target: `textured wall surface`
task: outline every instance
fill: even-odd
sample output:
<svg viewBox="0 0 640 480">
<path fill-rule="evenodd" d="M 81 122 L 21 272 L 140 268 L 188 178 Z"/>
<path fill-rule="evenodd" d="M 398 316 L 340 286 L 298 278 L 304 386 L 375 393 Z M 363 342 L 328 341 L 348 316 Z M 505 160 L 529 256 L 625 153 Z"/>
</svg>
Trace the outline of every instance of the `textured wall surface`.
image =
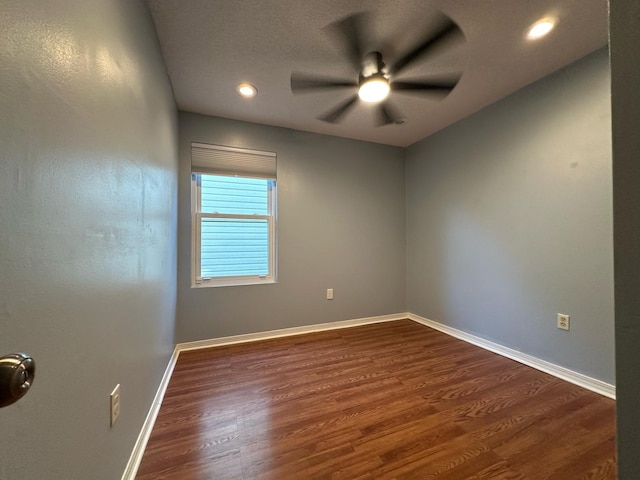
<svg viewBox="0 0 640 480">
<path fill-rule="evenodd" d="M 411 147 L 407 153 L 408 311 L 488 339 L 495 342 L 610 383 L 614 383 L 613 259 L 611 152 L 610 73 L 607 50 L 601 50 Z M 571 332 L 556 329 L 556 313 L 571 314 Z"/>
<path fill-rule="evenodd" d="M 640 63 L 637 58 L 640 47 L 640 4 L 635 0 L 612 0 L 610 24 L 611 37 L 613 149 L 614 223 L 616 340 L 618 476 L 619 480 L 634 480 L 640 478 L 640 409 L 640 296 L 640 137 L 639 133 L 640 117 Z"/>
<path fill-rule="evenodd" d="M 402 312 L 405 306 L 404 166 L 402 149 L 375 144 L 181 112 L 179 116 L 180 137 L 178 311 L 176 338 L 180 342 Z M 277 152 L 278 167 L 278 283 L 266 285 L 190 288 L 190 142 L 209 143 Z M 335 300 L 325 300 L 326 288 L 334 288 Z"/>
<path fill-rule="evenodd" d="M 0 286 L 0 354 L 25 350 L 37 360 L 37 376 L 31 392 L 17 404 L 0 410 L 0 480 L 115 480 L 122 474 L 172 350 L 175 307 L 177 183 L 177 114 L 150 16 L 143 2 L 135 0 L 52 0 L 44 2 L 8 0 L 0 8 Z M 109 394 L 117 382 L 121 384 L 121 417 L 112 430 L 109 426 Z"/>
</svg>

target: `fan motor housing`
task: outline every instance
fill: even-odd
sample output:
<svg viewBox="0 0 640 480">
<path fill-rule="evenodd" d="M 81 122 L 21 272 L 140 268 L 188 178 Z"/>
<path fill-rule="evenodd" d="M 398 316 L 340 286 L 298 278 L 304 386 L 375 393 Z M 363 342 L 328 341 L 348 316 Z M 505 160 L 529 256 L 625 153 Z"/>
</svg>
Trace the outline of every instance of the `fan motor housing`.
<svg viewBox="0 0 640 480">
<path fill-rule="evenodd" d="M 360 80 L 362 83 L 363 79 L 367 79 L 373 75 L 380 73 L 388 79 L 386 73 L 387 73 L 386 66 L 382 60 L 382 53 L 375 51 L 367 54 L 364 58 L 362 64 L 362 69 L 360 73 Z"/>
</svg>

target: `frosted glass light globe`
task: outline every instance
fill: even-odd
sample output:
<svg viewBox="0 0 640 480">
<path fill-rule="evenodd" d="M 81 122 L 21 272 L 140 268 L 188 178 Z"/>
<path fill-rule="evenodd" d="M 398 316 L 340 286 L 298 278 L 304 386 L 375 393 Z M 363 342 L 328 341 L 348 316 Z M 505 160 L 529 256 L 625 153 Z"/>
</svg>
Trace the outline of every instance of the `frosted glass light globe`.
<svg viewBox="0 0 640 480">
<path fill-rule="evenodd" d="M 390 86 L 388 81 L 383 76 L 377 76 L 365 81 L 359 88 L 358 95 L 362 101 L 372 103 L 379 102 L 385 99 L 388 95 L 390 91 Z"/>
</svg>

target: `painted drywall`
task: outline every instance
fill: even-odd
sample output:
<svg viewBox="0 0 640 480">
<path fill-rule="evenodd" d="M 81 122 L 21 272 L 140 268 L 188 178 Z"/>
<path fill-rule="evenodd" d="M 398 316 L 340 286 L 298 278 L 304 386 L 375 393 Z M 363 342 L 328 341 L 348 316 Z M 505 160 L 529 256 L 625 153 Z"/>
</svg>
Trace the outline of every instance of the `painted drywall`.
<svg viewBox="0 0 640 480">
<path fill-rule="evenodd" d="M 0 10 L 0 273 L 0 355 L 21 350 L 34 356 L 37 365 L 35 382 L 30 392 L 18 403 L 0 410 L 0 478 L 4 480 L 115 480 L 122 475 L 173 348 L 176 285 L 177 157 L 177 113 L 150 15 L 143 2 L 127 0 L 49 0 L 45 2 L 7 0 Z M 109 394 L 116 384 L 121 383 L 121 416 L 112 430 L 109 425 Z"/>
<path fill-rule="evenodd" d="M 608 51 L 601 50 L 407 149 L 406 181 L 408 264 L 407 311 L 423 316 L 609 383 L 614 383 L 614 339 L 610 76 Z M 571 331 L 557 330 L 556 313 L 571 314 Z"/>
<path fill-rule="evenodd" d="M 180 148 L 178 272 L 178 314 L 175 340 L 181 342 L 403 312 L 405 304 L 405 270 L 404 169 L 403 152 L 400 148 L 182 112 L 179 116 Z M 191 247 L 190 192 L 190 142 L 199 142 L 277 152 L 278 187 L 278 283 L 265 285 L 195 288 L 190 287 Z M 334 288 L 334 300 L 326 300 L 326 288 Z"/>
<path fill-rule="evenodd" d="M 640 478 L 640 412 L 638 408 L 640 404 L 640 283 L 640 146 L 639 126 L 640 122 L 640 64 L 637 59 L 640 48 L 640 31 L 637 26 L 640 15 L 640 4 L 635 0 L 613 0 L 610 4 L 610 32 L 611 36 L 613 156 L 615 292 L 616 332 L 617 420 L 618 480 L 634 480 Z"/>
</svg>

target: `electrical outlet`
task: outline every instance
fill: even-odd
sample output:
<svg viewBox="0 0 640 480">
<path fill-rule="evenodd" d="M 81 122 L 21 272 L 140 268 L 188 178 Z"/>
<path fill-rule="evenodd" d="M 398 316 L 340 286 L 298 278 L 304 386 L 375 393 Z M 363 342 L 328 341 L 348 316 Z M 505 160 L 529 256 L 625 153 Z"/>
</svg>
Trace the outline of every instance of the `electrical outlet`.
<svg viewBox="0 0 640 480">
<path fill-rule="evenodd" d="M 557 313 L 557 328 L 560 329 L 567 330 L 567 332 L 570 328 L 570 316 L 566 314 Z"/>
<path fill-rule="evenodd" d="M 119 416 L 120 412 L 120 386 L 118 383 L 113 390 L 110 395 L 110 424 L 112 428 Z"/>
<path fill-rule="evenodd" d="M 332 300 L 333 298 L 333 293 L 334 293 L 332 288 L 328 288 L 330 289 L 327 289 L 326 296 L 327 300 Z"/>
</svg>

